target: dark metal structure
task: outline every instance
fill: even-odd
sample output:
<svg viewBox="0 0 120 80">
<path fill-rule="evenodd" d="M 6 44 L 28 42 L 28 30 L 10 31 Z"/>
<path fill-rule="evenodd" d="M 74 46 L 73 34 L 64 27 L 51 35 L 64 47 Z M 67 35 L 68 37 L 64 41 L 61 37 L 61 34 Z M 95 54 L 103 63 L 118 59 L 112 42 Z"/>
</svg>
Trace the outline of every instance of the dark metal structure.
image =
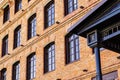
<svg viewBox="0 0 120 80">
<path fill-rule="evenodd" d="M 100 52 L 99 48 L 102 47 L 119 53 L 120 51 L 120 0 L 102 0 L 100 3 L 91 10 L 82 18 L 75 24 L 69 28 L 68 32 L 71 32 L 79 35 L 83 37 L 87 38 L 87 42 L 90 47 L 94 48 L 95 52 L 96 62 L 96 71 L 97 75 L 96 73 L 97 80 L 102 80 L 101 64 L 100 59 Z"/>
</svg>

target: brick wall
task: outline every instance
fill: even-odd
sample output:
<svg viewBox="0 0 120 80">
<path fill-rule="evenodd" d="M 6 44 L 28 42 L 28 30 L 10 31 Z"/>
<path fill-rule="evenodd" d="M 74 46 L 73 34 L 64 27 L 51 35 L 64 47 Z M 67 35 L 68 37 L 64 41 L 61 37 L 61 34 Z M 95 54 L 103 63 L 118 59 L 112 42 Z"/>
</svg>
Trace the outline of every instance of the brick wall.
<svg viewBox="0 0 120 80">
<path fill-rule="evenodd" d="M 44 30 L 44 6 L 51 0 L 31 0 L 28 4 L 27 0 L 23 0 L 23 4 L 21 10 L 15 14 L 14 13 L 14 0 L 10 0 L 9 5 L 10 3 L 10 21 L 8 21 L 4 24 L 2 23 L 3 17 L 3 12 L 2 7 L 5 7 L 3 6 L 9 2 L 5 0 L 0 4 L 1 9 L 0 12 L 0 57 L 1 55 L 1 49 L 2 41 L 3 37 L 7 34 L 9 35 L 9 53 L 11 54 L 0 58 L 0 70 L 4 68 L 7 68 L 7 80 L 12 80 L 12 66 L 15 62 L 20 61 L 20 80 L 25 80 L 26 78 L 26 60 L 27 56 L 33 52 L 36 52 L 36 56 L 37 60 L 36 65 L 36 78 L 33 80 L 55 80 L 59 79 L 64 80 L 91 80 L 91 78 L 95 76 L 95 56 L 92 52 L 92 49 L 87 46 L 86 39 L 82 37 L 78 37 L 80 38 L 80 58 L 79 60 L 72 63 L 66 65 L 65 62 L 65 37 L 67 34 L 67 29 L 69 28 L 75 23 L 86 13 L 94 6 L 98 3 L 99 3 L 99 0 L 78 0 L 78 9 L 72 13 L 66 16 L 64 16 L 64 3 L 63 5 L 64 0 L 55 0 L 55 21 L 59 21 L 60 23 L 61 24 L 56 24 L 56 23 L 50 27 Z M 105 49 L 106 50 L 101 51 L 101 57 L 103 72 L 104 74 L 115 70 L 118 70 L 118 74 L 120 75 L 120 61 L 117 57 L 120 55 L 117 53 L 115 53 Z M 43 67 L 43 59 L 44 53 L 43 51 L 44 47 L 52 41 L 55 41 L 55 61 L 56 67 L 54 71 L 46 73 L 45 75 L 43 72 L 44 68 Z M 35 13 L 37 14 L 37 34 L 41 35 L 40 36 L 36 36 L 29 40 L 27 40 L 27 21 L 30 16 Z M 21 43 L 25 46 L 21 46 L 13 50 L 13 36 L 14 30 L 20 23 L 21 25 L 21 30 L 22 35 L 21 37 L 22 41 Z M 84 6 L 84 9 L 79 8 L 80 6 Z M 83 72 L 86 68 L 87 72 Z"/>
</svg>

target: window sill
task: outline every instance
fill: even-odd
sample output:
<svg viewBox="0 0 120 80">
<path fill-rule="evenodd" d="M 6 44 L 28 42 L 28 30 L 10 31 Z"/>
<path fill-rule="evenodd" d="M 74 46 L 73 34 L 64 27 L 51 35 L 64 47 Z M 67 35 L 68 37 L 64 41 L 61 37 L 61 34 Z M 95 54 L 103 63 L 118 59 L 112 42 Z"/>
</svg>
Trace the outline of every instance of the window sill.
<svg viewBox="0 0 120 80">
<path fill-rule="evenodd" d="M 81 10 L 79 9 L 77 9 L 72 12 L 65 15 L 64 16 L 64 20 L 62 21 L 65 21 L 69 19 L 75 15 Z"/>
<path fill-rule="evenodd" d="M 7 53 L 3 56 L 1 56 L 0 61 L 0 62 L 3 61 L 9 57 L 10 57 L 10 53 Z"/>
<path fill-rule="evenodd" d="M 20 48 L 24 46 L 25 45 L 21 45 L 15 48 L 13 48 L 13 52 L 15 52 L 19 50 Z"/>
<path fill-rule="evenodd" d="M 46 73 L 43 74 L 46 75 L 55 71 L 55 68 L 54 70 L 46 72 Z"/>
<path fill-rule="evenodd" d="M 29 39 L 27 39 L 27 44 L 34 40 L 38 37 L 39 37 L 37 33 L 36 35 L 32 37 Z"/>
<path fill-rule="evenodd" d="M 3 24 L 3 27 L 10 23 L 11 21 L 9 18 L 7 21 L 3 22 L 2 26 Z"/>
<path fill-rule="evenodd" d="M 72 63 L 80 61 L 80 57 L 78 60 L 75 60 L 64 65 L 66 66 L 72 64 Z"/>
<path fill-rule="evenodd" d="M 14 15 L 20 14 L 23 10 L 24 11 L 22 8 L 20 9 L 16 12 L 14 12 Z"/>
<path fill-rule="evenodd" d="M 43 34 L 50 32 L 53 28 L 58 27 L 56 26 L 60 24 L 55 23 L 54 24 L 46 28 L 45 29 L 44 27 Z"/>
</svg>

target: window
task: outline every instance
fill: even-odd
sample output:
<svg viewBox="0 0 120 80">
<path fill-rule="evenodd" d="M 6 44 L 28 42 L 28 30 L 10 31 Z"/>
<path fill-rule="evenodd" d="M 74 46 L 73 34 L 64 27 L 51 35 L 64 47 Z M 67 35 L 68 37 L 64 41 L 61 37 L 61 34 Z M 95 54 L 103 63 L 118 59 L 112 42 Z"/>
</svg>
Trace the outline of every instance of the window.
<svg viewBox="0 0 120 80">
<path fill-rule="evenodd" d="M 28 39 L 32 38 L 32 37 L 36 36 L 36 14 L 33 14 L 28 20 Z"/>
<path fill-rule="evenodd" d="M 9 18 L 10 12 L 9 5 L 8 5 L 4 8 L 4 12 L 3 23 L 5 23 Z"/>
<path fill-rule="evenodd" d="M 66 15 L 72 12 L 78 8 L 78 0 L 65 0 L 65 5 L 64 3 L 65 7 L 65 15 Z"/>
<path fill-rule="evenodd" d="M 45 28 L 46 28 L 54 24 L 55 22 L 55 12 L 54 1 L 52 1 L 48 3 L 45 7 Z"/>
<path fill-rule="evenodd" d="M 12 72 L 12 80 L 20 80 L 20 62 L 19 61 L 17 62 L 14 64 L 13 63 Z"/>
<path fill-rule="evenodd" d="M 0 80 L 6 80 L 6 68 L 5 68 L 1 70 L 1 79 Z"/>
<path fill-rule="evenodd" d="M 27 80 L 33 80 L 31 79 L 35 78 L 36 72 L 36 58 L 35 53 L 33 53 L 27 57 Z"/>
<path fill-rule="evenodd" d="M 19 11 L 22 7 L 22 0 L 15 0 L 15 13 Z"/>
<path fill-rule="evenodd" d="M 19 25 L 14 31 L 14 49 L 17 47 L 19 47 L 21 43 L 21 25 Z"/>
<path fill-rule="evenodd" d="M 55 46 L 53 41 L 52 43 L 48 44 L 44 49 L 44 53 L 45 51 L 44 56 L 44 73 L 54 70 L 55 70 Z"/>
<path fill-rule="evenodd" d="M 2 43 L 2 56 L 6 55 L 7 53 L 8 55 L 8 35 L 7 35 L 3 38 Z"/>
<path fill-rule="evenodd" d="M 72 34 L 66 36 L 66 64 L 67 64 L 74 61 L 79 59 L 80 58 L 79 51 L 79 36 L 74 34 L 70 35 Z"/>
<path fill-rule="evenodd" d="M 102 76 L 102 79 L 105 80 L 117 80 L 118 78 L 118 72 L 117 71 L 113 71 L 113 72 L 108 73 Z M 92 80 L 96 80 L 96 76 L 95 78 L 92 78 Z"/>
</svg>

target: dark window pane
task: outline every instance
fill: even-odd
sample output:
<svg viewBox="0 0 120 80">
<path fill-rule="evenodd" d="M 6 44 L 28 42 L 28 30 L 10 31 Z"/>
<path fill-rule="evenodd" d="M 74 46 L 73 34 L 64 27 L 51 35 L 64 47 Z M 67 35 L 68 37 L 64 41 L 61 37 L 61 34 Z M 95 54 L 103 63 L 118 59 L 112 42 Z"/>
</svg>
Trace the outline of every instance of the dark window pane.
<svg viewBox="0 0 120 80">
<path fill-rule="evenodd" d="M 45 28 L 46 28 L 54 24 L 55 21 L 54 20 L 55 15 L 54 10 L 54 2 L 52 0 L 47 6 L 46 4 L 45 11 Z"/>
<path fill-rule="evenodd" d="M 65 0 L 65 15 L 66 15 L 72 12 L 78 8 L 78 1 L 76 0 Z"/>
<path fill-rule="evenodd" d="M 19 25 L 14 31 L 14 48 L 19 47 L 21 43 L 21 25 Z"/>
<path fill-rule="evenodd" d="M 4 12 L 3 23 L 5 23 L 9 18 L 10 13 L 9 4 L 8 6 L 4 8 Z"/>
<path fill-rule="evenodd" d="M 36 72 L 36 58 L 35 53 L 32 53 L 29 57 L 28 55 L 27 62 L 27 80 L 33 80 L 31 79 L 35 78 Z"/>
<path fill-rule="evenodd" d="M 20 80 L 20 64 L 21 63 L 17 62 L 13 65 L 13 71 L 11 72 L 13 72 L 12 76 L 12 80 Z"/>
<path fill-rule="evenodd" d="M 71 35 L 66 36 L 66 63 L 69 63 L 79 59 L 80 58 L 79 53 L 79 39 L 78 35 L 73 34 Z"/>
<path fill-rule="evenodd" d="M 28 20 L 28 39 L 32 38 L 32 37 L 36 36 L 36 14 L 33 14 Z"/>
<path fill-rule="evenodd" d="M 1 80 L 6 80 L 6 69 L 5 68 L 1 70 Z"/>
<path fill-rule="evenodd" d="M 2 56 L 6 55 L 7 53 L 8 55 L 8 35 L 7 35 L 3 38 L 2 43 Z"/>
<path fill-rule="evenodd" d="M 15 0 L 15 13 L 19 11 L 22 7 L 22 0 Z"/>
<path fill-rule="evenodd" d="M 44 60 L 44 71 L 45 73 L 51 71 L 55 69 L 55 47 L 54 43 L 51 43 L 44 48 L 45 53 Z"/>
</svg>

